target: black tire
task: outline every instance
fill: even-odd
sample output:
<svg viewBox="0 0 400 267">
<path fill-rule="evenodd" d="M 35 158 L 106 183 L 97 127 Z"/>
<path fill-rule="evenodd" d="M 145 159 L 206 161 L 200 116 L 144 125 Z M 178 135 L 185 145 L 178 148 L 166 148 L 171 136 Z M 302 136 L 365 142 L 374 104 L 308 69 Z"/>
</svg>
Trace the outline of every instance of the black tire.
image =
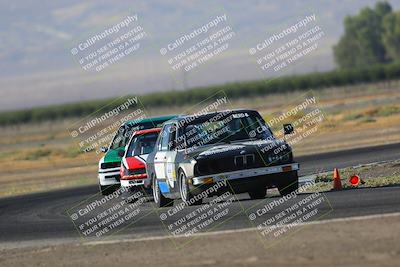
<svg viewBox="0 0 400 267">
<path fill-rule="evenodd" d="M 152 180 L 153 198 L 155 203 L 157 207 L 161 208 L 162 207 L 169 207 L 173 206 L 175 200 L 167 198 L 161 193 L 158 183 L 158 180 L 154 177 L 153 176 Z"/>
<path fill-rule="evenodd" d="M 179 175 L 179 189 L 181 198 L 183 202 L 185 202 L 188 206 L 197 205 L 201 205 L 203 200 L 203 199 L 199 197 L 196 201 L 194 198 L 195 198 L 193 194 L 190 192 L 186 176 L 184 172 L 180 170 Z"/>
<path fill-rule="evenodd" d="M 111 194 L 117 190 L 117 187 L 115 185 L 111 185 L 103 186 L 100 184 L 99 185 L 99 189 L 100 193 L 104 196 L 110 195 Z"/>
<path fill-rule="evenodd" d="M 292 172 L 290 176 L 289 176 L 285 179 L 277 186 L 280 193 L 283 196 L 290 194 L 293 192 L 298 190 L 299 185 L 298 181 L 298 177 L 297 170 L 296 172 Z"/>
<path fill-rule="evenodd" d="M 251 199 L 264 199 L 266 195 L 266 187 L 260 186 L 262 187 L 255 188 L 251 190 L 248 191 L 248 193 Z"/>
</svg>

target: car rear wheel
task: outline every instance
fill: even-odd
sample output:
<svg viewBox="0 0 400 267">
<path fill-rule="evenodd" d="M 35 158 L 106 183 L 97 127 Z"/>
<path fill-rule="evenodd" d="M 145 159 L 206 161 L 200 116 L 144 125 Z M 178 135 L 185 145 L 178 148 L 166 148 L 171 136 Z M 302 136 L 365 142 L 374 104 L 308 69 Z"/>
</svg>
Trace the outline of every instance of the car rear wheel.
<svg viewBox="0 0 400 267">
<path fill-rule="evenodd" d="M 190 191 L 185 173 L 182 171 L 180 171 L 179 174 L 179 186 L 181 199 L 189 206 L 194 205 L 198 205 L 202 204 L 202 200 L 204 200 L 200 197 L 196 198 Z"/>
<path fill-rule="evenodd" d="M 282 180 L 278 186 L 277 186 L 280 193 L 283 196 L 290 194 L 293 192 L 297 191 L 299 186 L 298 183 L 298 177 L 297 170 L 296 172 L 292 172 L 290 175 L 290 177 L 287 177 L 287 179 Z"/>
<path fill-rule="evenodd" d="M 266 194 L 266 187 L 260 186 L 260 187 L 249 190 L 248 193 L 251 199 L 261 199 L 265 198 Z"/>
<path fill-rule="evenodd" d="M 164 197 L 160 190 L 159 186 L 158 181 L 155 176 L 154 178 L 153 176 L 152 182 L 153 194 L 154 202 L 155 202 L 157 207 L 169 207 L 173 206 L 174 202 L 173 199 L 171 199 Z"/>
</svg>

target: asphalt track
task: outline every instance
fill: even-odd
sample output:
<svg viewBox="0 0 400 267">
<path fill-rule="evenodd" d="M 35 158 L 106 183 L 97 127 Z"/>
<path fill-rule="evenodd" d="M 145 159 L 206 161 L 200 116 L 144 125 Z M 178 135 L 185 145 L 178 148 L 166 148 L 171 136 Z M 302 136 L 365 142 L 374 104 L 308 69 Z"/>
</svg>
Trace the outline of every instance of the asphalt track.
<svg viewBox="0 0 400 267">
<path fill-rule="evenodd" d="M 66 212 L 78 203 L 90 198 L 101 198 L 95 195 L 99 192 L 96 186 L 81 187 L 0 199 L 0 243 L 53 239 L 72 239 L 81 237 L 79 233 Z M 396 212 L 400 212 L 400 186 L 349 190 L 323 193 L 324 203 L 320 205 L 318 211 L 320 216 L 314 219 L 343 218 L 347 217 Z M 305 175 L 323 171 L 330 171 L 335 167 L 340 168 L 379 161 L 395 160 L 400 158 L 400 143 L 395 144 L 362 148 L 298 157 L 297 161 L 301 164 L 301 175 Z M 187 207 L 174 217 L 169 217 L 163 221 L 160 218 L 160 214 L 168 211 L 168 209 L 155 209 L 151 203 L 142 204 L 140 217 L 121 231 L 118 236 L 142 237 L 157 236 L 170 234 L 166 226 L 187 215 L 199 208 L 199 206 Z M 280 197 L 270 197 L 263 200 L 250 200 L 246 194 L 241 194 L 229 205 L 230 213 L 223 222 L 210 230 L 227 230 L 247 228 L 255 225 L 249 219 L 249 214 L 255 210 L 275 200 L 279 201 Z M 291 201 L 287 201 L 277 209 L 271 211 L 270 216 L 275 215 L 292 205 Z M 307 198 L 308 194 L 297 195 L 297 201 Z"/>
</svg>

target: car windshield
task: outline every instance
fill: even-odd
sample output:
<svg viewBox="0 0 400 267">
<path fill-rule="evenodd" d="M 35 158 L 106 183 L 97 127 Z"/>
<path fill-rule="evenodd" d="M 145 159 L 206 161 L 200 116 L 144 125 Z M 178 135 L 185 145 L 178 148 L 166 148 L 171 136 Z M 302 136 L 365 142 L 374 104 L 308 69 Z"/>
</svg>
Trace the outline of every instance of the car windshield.
<svg viewBox="0 0 400 267">
<path fill-rule="evenodd" d="M 229 143 L 235 141 L 253 139 L 266 139 L 273 135 L 269 128 L 265 125 L 258 113 L 247 112 L 234 113 L 230 112 L 226 114 L 222 113 L 217 113 L 216 115 L 198 118 L 187 124 L 181 134 L 186 142 L 186 147 L 197 147 L 210 144 L 223 143 Z"/>
<path fill-rule="evenodd" d="M 111 143 L 110 149 L 117 149 L 125 146 L 133 132 L 136 131 L 160 127 L 164 121 L 151 121 L 143 123 L 137 124 L 133 126 L 129 125 L 125 125 L 119 128 Z"/>
<path fill-rule="evenodd" d="M 147 154 L 151 153 L 155 146 L 156 141 L 158 136 L 158 133 L 148 133 L 150 134 L 141 135 L 134 137 L 130 144 L 126 155 L 129 157 Z"/>
</svg>

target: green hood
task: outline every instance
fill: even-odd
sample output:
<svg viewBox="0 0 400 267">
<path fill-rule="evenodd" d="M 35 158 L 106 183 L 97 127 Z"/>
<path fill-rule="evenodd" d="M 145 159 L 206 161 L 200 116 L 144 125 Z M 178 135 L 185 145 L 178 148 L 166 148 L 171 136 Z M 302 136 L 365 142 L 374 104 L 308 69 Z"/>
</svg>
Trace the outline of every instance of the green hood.
<svg viewBox="0 0 400 267">
<path fill-rule="evenodd" d="M 123 148 L 119 148 L 121 149 L 113 149 L 108 150 L 104 156 L 104 163 L 117 162 L 121 162 L 121 158 L 118 154 L 118 152 L 119 150 L 123 150 Z"/>
</svg>

